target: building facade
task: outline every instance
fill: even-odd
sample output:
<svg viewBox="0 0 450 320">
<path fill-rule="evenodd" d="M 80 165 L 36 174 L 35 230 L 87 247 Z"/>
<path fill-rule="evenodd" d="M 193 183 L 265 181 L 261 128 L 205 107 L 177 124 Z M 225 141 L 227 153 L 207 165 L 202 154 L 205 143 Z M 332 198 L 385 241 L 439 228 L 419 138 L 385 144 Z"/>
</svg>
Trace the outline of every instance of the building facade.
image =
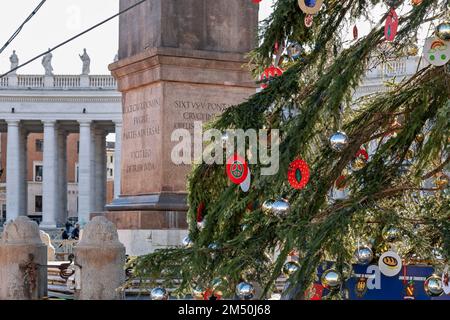
<svg viewBox="0 0 450 320">
<path fill-rule="evenodd" d="M 114 150 L 111 144 L 107 145 L 106 136 L 111 133 L 116 133 L 120 140 L 121 120 L 121 97 L 116 88 L 116 83 L 113 77 L 108 75 L 20 75 L 12 74 L 0 80 L 0 145 L 1 157 L 0 198 L 1 218 L 10 220 L 20 215 L 27 215 L 41 220 L 41 228 L 52 228 L 63 225 L 68 218 L 77 218 L 82 224 L 88 221 L 90 213 L 104 210 L 105 204 L 113 198 L 113 184 L 120 185 L 120 170 L 113 166 L 120 166 L 120 161 L 114 161 L 114 156 L 120 153 L 120 149 Z M 114 172 L 119 173 L 114 182 Z"/>
</svg>

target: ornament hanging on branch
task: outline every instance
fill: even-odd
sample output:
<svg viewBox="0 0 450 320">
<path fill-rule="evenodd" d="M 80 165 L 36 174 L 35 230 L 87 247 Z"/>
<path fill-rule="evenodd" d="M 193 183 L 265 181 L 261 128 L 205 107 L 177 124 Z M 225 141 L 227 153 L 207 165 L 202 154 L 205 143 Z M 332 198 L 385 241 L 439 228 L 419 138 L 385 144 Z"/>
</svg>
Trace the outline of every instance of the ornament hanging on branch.
<svg viewBox="0 0 450 320">
<path fill-rule="evenodd" d="M 204 202 L 201 202 L 197 208 L 197 214 L 196 218 L 197 222 L 197 227 L 201 232 L 204 228 L 206 223 L 205 215 L 204 217 L 205 207 L 206 209 Z"/>
<path fill-rule="evenodd" d="M 450 280 L 449 271 L 449 267 L 450 266 L 446 265 L 443 272 L 441 282 L 442 280 L 442 285 L 444 293 L 448 295 L 449 293 L 450 295 Z"/>
<path fill-rule="evenodd" d="M 323 2 L 323 0 L 298 0 L 298 4 L 301 10 L 306 14 L 311 14 L 309 15 L 315 14 L 319 12 L 322 6 Z"/>
<path fill-rule="evenodd" d="M 440 277 L 436 275 L 432 275 L 425 280 L 424 284 L 424 288 L 427 295 L 432 297 L 436 297 L 442 295 L 444 291 L 443 288 L 442 281 Z"/>
<path fill-rule="evenodd" d="M 300 267 L 298 263 L 294 261 L 288 261 L 290 262 L 286 262 L 283 267 L 283 272 L 286 277 L 288 277 L 295 273 Z"/>
<path fill-rule="evenodd" d="M 416 6 L 420 5 L 423 1 L 424 0 L 411 0 L 411 4 L 414 6 Z"/>
<path fill-rule="evenodd" d="M 292 188 L 299 190 L 305 188 L 309 181 L 310 177 L 310 170 L 308 165 L 305 161 L 300 158 L 298 158 L 291 163 L 288 170 L 288 181 Z"/>
<path fill-rule="evenodd" d="M 331 136 L 329 140 L 331 149 L 336 152 L 342 152 L 348 145 L 349 141 L 348 137 L 344 132 L 338 131 Z"/>
<path fill-rule="evenodd" d="M 249 174 L 248 164 L 247 163 L 244 158 L 243 158 L 237 154 L 233 155 L 227 159 L 226 170 L 228 177 L 234 184 L 238 184 L 239 185 L 244 182 Z"/>
<path fill-rule="evenodd" d="M 185 236 L 187 237 L 183 238 L 182 243 L 183 247 L 188 248 L 192 248 L 194 244 L 190 237 L 189 236 Z"/>
<path fill-rule="evenodd" d="M 354 40 L 357 40 L 358 38 L 358 32 L 359 34 L 358 29 L 356 25 L 353 27 L 353 36 Z"/>
<path fill-rule="evenodd" d="M 306 14 L 304 19 L 304 23 L 307 28 L 313 27 L 312 26 L 314 21 L 313 20 L 313 15 L 309 14 Z"/>
<path fill-rule="evenodd" d="M 360 149 L 355 156 L 355 157 L 351 162 L 350 166 L 353 171 L 358 171 L 364 168 L 366 165 L 369 159 L 369 156 L 366 150 L 364 149 Z"/>
<path fill-rule="evenodd" d="M 158 287 L 151 290 L 150 295 L 151 300 L 168 300 L 169 296 L 169 295 L 166 290 L 166 289 L 159 287 Z"/>
<path fill-rule="evenodd" d="M 446 64 L 450 59 L 450 43 L 442 40 L 436 37 L 431 37 L 426 39 L 423 51 L 424 58 L 431 64 L 435 66 L 442 66 Z"/>
<path fill-rule="evenodd" d="M 260 78 L 261 84 L 262 85 L 260 85 L 262 89 L 266 89 L 269 85 L 270 81 L 274 78 L 279 76 L 283 74 L 283 70 L 280 68 L 273 66 L 269 66 L 271 67 L 266 68 L 263 73 L 262 73 Z"/>
<path fill-rule="evenodd" d="M 363 245 L 358 247 L 355 252 L 355 257 L 359 265 L 368 265 L 373 259 L 373 253 L 372 249 L 368 246 Z"/>
<path fill-rule="evenodd" d="M 446 21 L 441 23 L 436 27 L 435 33 L 437 37 L 441 40 L 446 41 L 450 41 L 450 21 Z"/>
<path fill-rule="evenodd" d="M 303 49 L 301 45 L 297 42 L 293 42 L 288 46 L 287 51 L 289 58 L 294 61 L 299 59 L 301 56 L 302 51 L 303 53 Z"/>
<path fill-rule="evenodd" d="M 397 33 L 399 20 L 396 12 L 394 8 L 391 8 L 391 9 L 386 19 L 385 28 L 385 36 L 386 40 L 390 42 L 394 40 Z"/>
<path fill-rule="evenodd" d="M 380 256 L 378 263 L 379 268 L 381 273 L 385 275 L 385 276 L 392 277 L 397 275 L 401 270 L 402 266 L 402 262 L 400 257 L 396 252 L 392 251 L 387 251 Z"/>
<path fill-rule="evenodd" d="M 341 274 L 337 271 L 333 269 L 328 269 L 322 274 L 321 279 L 322 286 L 330 290 L 335 290 L 339 289 L 342 283 L 342 279 Z"/>
<path fill-rule="evenodd" d="M 237 297 L 241 300 L 250 300 L 254 297 L 255 291 L 254 286 L 251 284 L 247 282 L 240 282 L 236 287 L 236 293 Z"/>
<path fill-rule="evenodd" d="M 270 216 L 273 215 L 277 217 L 281 218 L 287 215 L 290 211 L 290 205 L 288 201 L 280 198 L 281 199 L 275 200 L 271 199 L 264 201 L 263 205 L 262 206 L 262 212 L 265 214 Z"/>
</svg>

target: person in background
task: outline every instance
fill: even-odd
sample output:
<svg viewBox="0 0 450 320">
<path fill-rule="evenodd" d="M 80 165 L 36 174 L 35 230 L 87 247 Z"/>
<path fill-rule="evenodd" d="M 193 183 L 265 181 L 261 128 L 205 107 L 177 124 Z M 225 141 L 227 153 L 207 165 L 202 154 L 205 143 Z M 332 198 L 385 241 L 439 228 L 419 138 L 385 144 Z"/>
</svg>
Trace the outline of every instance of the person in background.
<svg viewBox="0 0 450 320">
<path fill-rule="evenodd" d="M 64 240 L 68 240 L 70 237 L 71 233 L 72 229 L 71 231 L 72 226 L 70 222 L 66 222 L 65 227 L 62 233 L 62 239 Z"/>
<path fill-rule="evenodd" d="M 75 227 L 72 231 L 72 239 L 77 240 L 79 239 L 80 226 L 78 222 L 77 224 L 76 222 Z"/>
</svg>

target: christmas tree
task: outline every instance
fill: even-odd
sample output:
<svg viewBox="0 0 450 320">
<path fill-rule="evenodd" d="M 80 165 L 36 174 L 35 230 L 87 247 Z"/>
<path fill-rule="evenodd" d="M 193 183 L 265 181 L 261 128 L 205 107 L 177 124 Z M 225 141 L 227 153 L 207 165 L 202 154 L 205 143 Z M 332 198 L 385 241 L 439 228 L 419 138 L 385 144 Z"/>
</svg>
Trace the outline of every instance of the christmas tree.
<svg viewBox="0 0 450 320">
<path fill-rule="evenodd" d="M 188 181 L 189 223 L 189 237 L 183 247 L 162 250 L 132 260 L 133 276 L 164 280 L 166 286 L 176 285 L 180 294 L 204 295 L 207 290 L 232 297 L 239 283 L 238 296 L 245 299 L 252 296 L 252 282 L 264 287 L 260 299 L 271 291 L 276 280 L 284 270 L 290 277 L 284 296 L 291 299 L 305 299 L 305 293 L 314 281 L 318 267 L 325 261 L 331 262 L 332 275 L 323 284 L 331 289 L 328 298 L 344 298 L 339 285 L 350 276 L 352 263 L 370 264 L 389 250 L 397 252 L 404 264 L 424 262 L 434 266 L 443 266 L 450 256 L 450 203 L 448 182 L 450 129 L 450 52 L 443 50 L 450 47 L 449 24 L 449 0 L 386 1 L 376 0 L 333 0 L 319 1 L 277 0 L 274 5 L 272 15 L 261 24 L 259 45 L 249 56 L 249 67 L 260 80 L 263 89 L 243 103 L 228 109 L 207 126 L 224 132 L 223 140 L 210 143 L 234 143 L 230 129 L 268 130 L 269 136 L 268 150 L 275 153 L 273 136 L 279 132 L 279 170 L 273 175 L 262 175 L 263 163 L 249 163 L 250 189 L 246 192 L 225 175 L 229 154 L 223 153 L 224 165 L 200 163 L 194 167 Z M 418 50 L 414 40 L 424 26 L 429 26 L 430 44 L 425 43 L 424 56 L 431 64 L 418 70 L 410 79 L 389 82 L 389 90 L 355 100 L 352 95 L 369 69 L 376 68 L 386 58 Z M 355 21 L 375 19 L 374 26 L 367 35 L 358 38 L 358 29 L 354 27 L 352 41 L 343 40 L 342 34 L 353 27 Z M 371 14 L 376 6 L 385 8 L 382 16 L 372 18 Z M 298 263 L 286 264 L 286 260 L 294 252 L 298 257 Z M 247 149 L 241 157 L 250 157 Z M 397 15 L 404 8 L 406 13 Z"/>
</svg>

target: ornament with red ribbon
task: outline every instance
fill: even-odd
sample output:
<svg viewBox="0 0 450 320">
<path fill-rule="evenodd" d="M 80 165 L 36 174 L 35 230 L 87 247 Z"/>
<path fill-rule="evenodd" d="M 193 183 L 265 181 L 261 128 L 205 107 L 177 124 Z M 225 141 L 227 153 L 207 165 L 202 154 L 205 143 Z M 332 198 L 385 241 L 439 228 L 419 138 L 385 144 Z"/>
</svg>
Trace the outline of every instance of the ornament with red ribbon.
<svg viewBox="0 0 450 320">
<path fill-rule="evenodd" d="M 308 164 L 303 160 L 303 159 L 299 158 L 291 162 L 291 163 L 288 170 L 288 181 L 292 187 L 293 188 L 299 190 L 305 188 L 310 178 L 310 172 Z"/>
<path fill-rule="evenodd" d="M 197 208 L 197 216 L 196 218 L 197 222 L 202 222 L 204 218 L 205 205 L 204 202 L 201 202 Z"/>
</svg>

